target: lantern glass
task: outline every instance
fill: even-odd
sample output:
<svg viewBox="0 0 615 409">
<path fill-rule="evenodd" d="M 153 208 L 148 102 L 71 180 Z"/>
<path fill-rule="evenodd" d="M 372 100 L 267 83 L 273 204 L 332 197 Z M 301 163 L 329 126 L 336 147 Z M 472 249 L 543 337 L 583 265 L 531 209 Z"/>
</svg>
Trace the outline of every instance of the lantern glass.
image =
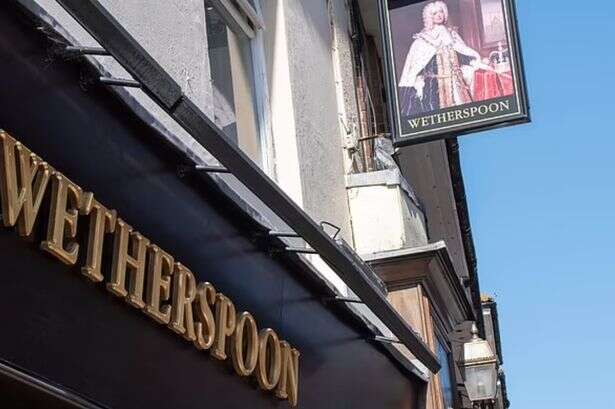
<svg viewBox="0 0 615 409">
<path fill-rule="evenodd" d="M 475 402 L 477 401 L 490 400 L 495 399 L 497 392 L 497 372 L 495 363 L 488 363 L 488 364 L 469 366 L 465 368 L 465 384 L 470 400 Z"/>
</svg>

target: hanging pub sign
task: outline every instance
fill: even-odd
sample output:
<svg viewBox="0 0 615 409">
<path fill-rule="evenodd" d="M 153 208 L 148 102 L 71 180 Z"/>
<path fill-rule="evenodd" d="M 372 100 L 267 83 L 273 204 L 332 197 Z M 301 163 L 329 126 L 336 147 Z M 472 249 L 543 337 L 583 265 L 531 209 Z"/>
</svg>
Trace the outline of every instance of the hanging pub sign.
<svg viewBox="0 0 615 409">
<path fill-rule="evenodd" d="M 389 95 L 394 145 L 404 146 L 491 128 L 529 121 L 529 117 L 513 0 L 447 0 L 443 1 L 391 0 L 380 0 L 381 23 L 385 48 Z"/>
</svg>

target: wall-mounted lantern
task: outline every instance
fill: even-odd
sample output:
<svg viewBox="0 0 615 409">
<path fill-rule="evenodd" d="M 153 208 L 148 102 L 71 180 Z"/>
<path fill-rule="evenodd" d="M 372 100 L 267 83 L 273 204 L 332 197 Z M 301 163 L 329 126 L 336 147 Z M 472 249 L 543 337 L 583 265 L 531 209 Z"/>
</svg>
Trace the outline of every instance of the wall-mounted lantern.
<svg viewBox="0 0 615 409">
<path fill-rule="evenodd" d="M 498 361 L 489 344 L 488 341 L 479 338 L 476 324 L 472 325 L 472 340 L 464 344 L 462 366 L 466 389 L 470 400 L 473 402 L 475 407 L 489 407 L 495 400 L 497 393 L 498 371 L 497 367 Z"/>
</svg>

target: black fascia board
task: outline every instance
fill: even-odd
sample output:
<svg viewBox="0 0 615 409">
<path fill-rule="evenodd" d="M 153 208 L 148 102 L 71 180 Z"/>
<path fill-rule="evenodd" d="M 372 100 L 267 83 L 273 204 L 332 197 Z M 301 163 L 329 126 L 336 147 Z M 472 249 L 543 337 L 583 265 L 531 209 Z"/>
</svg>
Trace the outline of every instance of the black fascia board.
<svg viewBox="0 0 615 409">
<path fill-rule="evenodd" d="M 459 144 L 457 138 L 451 138 L 446 140 L 447 156 L 449 164 L 449 169 L 459 224 L 464 253 L 469 273 L 470 283 L 470 290 L 472 302 L 475 312 L 477 325 L 482 338 L 485 338 L 485 328 L 481 302 L 481 296 L 478 272 L 478 266 L 469 213 L 469 208 L 466 197 L 465 188 L 461 164 Z"/>
<path fill-rule="evenodd" d="M 68 13 L 142 85 L 142 90 L 159 105 L 199 143 L 248 188 L 253 192 L 312 247 L 412 353 L 433 373 L 437 373 L 441 366 L 432 351 L 401 317 L 375 285 L 361 270 L 362 266 L 341 250 L 334 240 L 330 237 L 298 206 L 236 145 L 186 96 L 182 94 L 181 88 L 170 76 L 116 20 L 97 0 L 56 0 Z"/>
</svg>

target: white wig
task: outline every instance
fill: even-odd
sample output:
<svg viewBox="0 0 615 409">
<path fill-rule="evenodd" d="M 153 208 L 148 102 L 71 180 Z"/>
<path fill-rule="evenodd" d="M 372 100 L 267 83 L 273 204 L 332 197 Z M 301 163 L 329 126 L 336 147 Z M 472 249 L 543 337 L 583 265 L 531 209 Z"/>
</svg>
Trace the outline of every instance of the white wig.
<svg viewBox="0 0 615 409">
<path fill-rule="evenodd" d="M 435 1 L 428 4 L 424 7 L 423 12 L 423 20 L 425 29 L 430 30 L 434 25 L 432 16 L 436 11 L 440 10 L 444 13 L 444 17 L 445 23 L 448 22 L 448 18 L 449 14 L 447 5 L 443 1 Z"/>
</svg>

